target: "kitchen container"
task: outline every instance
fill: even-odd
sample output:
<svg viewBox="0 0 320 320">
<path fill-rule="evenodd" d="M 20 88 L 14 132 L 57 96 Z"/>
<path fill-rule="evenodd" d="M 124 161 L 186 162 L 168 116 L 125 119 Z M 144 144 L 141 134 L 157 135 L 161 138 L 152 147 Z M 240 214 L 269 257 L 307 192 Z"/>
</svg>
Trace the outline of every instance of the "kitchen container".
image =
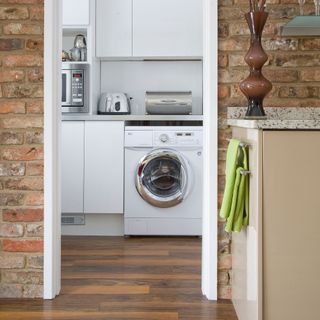
<svg viewBox="0 0 320 320">
<path fill-rule="evenodd" d="M 147 91 L 145 96 L 146 114 L 182 115 L 192 114 L 192 91 L 161 92 L 151 91 Z"/>
</svg>

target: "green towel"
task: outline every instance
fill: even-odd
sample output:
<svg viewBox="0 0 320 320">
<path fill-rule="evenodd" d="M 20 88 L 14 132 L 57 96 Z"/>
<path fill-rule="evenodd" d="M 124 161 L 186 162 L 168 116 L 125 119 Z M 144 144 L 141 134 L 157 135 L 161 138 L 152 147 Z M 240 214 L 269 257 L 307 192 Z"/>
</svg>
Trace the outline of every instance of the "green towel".
<svg viewBox="0 0 320 320">
<path fill-rule="evenodd" d="M 238 232 L 242 230 L 242 226 L 248 226 L 249 216 L 249 179 L 248 175 L 241 175 L 241 171 L 245 171 L 248 170 L 248 162 L 247 151 L 245 147 L 240 147 L 240 143 L 237 139 L 232 139 L 229 144 L 227 153 L 226 166 L 226 182 L 223 200 L 220 212 L 220 216 L 226 220 L 226 225 L 225 229 L 228 233 L 233 231 Z"/>
</svg>

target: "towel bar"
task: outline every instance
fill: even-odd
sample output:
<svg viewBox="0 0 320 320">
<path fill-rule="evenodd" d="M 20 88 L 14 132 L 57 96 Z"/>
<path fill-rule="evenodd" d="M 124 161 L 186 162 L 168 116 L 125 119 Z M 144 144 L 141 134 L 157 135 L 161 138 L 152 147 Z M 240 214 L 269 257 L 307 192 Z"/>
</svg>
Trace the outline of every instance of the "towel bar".
<svg viewBox="0 0 320 320">
<path fill-rule="evenodd" d="M 240 142 L 239 147 L 250 147 L 251 145 L 245 142 Z M 227 141 L 229 142 L 232 140 L 228 138 Z"/>
<path fill-rule="evenodd" d="M 247 170 L 241 170 L 240 173 L 242 175 L 250 175 L 251 173 L 251 171 Z"/>
</svg>

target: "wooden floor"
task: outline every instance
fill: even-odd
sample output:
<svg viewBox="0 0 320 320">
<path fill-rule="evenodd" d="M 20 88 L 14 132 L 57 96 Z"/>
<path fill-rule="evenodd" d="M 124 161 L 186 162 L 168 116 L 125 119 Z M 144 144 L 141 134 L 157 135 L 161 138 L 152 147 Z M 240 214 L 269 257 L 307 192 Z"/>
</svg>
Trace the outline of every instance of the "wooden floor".
<svg viewBox="0 0 320 320">
<path fill-rule="evenodd" d="M 200 286 L 201 258 L 201 240 L 197 238 L 145 238 L 135 237 L 131 238 L 113 237 L 64 237 L 62 243 L 62 294 L 53 301 L 33 300 L 0 300 L 0 319 L 35 319 L 71 319 L 162 320 L 237 320 L 233 307 L 229 301 L 209 302 L 201 294 Z"/>
</svg>

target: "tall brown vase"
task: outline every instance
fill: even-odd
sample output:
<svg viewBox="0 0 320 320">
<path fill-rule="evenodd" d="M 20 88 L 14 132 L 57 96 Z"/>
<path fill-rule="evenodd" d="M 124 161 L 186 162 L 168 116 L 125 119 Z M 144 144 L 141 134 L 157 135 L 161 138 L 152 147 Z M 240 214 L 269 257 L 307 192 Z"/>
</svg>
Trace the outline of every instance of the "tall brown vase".
<svg viewBox="0 0 320 320">
<path fill-rule="evenodd" d="M 250 119 L 260 119 L 267 118 L 263 108 L 263 100 L 267 94 L 272 90 L 272 83 L 262 75 L 262 68 L 268 59 L 267 55 L 262 48 L 261 40 L 262 32 L 269 14 L 266 12 L 260 11 L 258 12 L 250 12 L 245 15 L 251 34 L 250 47 L 245 57 L 246 62 L 250 68 L 250 73 L 248 77 L 240 83 L 240 88 L 241 90 L 247 98 L 248 102 L 248 106 L 245 118 Z"/>
</svg>

